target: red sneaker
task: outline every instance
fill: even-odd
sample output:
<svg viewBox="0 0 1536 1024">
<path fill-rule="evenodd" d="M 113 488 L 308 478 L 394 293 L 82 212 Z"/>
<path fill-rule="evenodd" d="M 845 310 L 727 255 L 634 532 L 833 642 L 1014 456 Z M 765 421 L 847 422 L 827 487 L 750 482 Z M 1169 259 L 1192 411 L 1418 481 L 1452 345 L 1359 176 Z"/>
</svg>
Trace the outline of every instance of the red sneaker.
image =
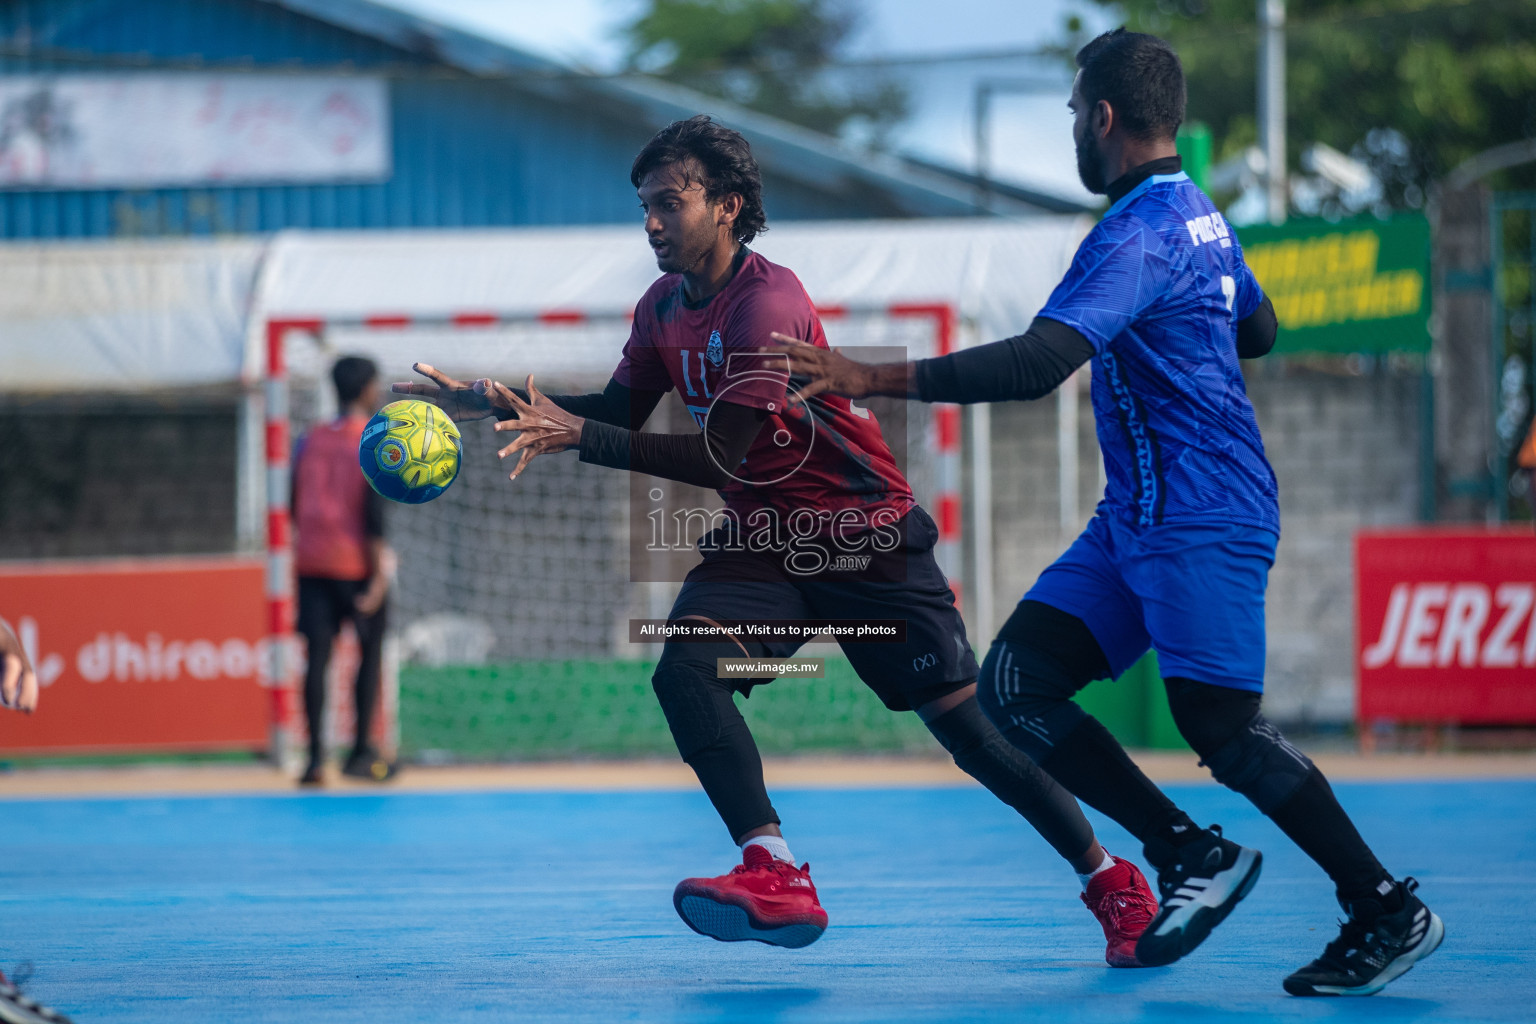
<svg viewBox="0 0 1536 1024">
<path fill-rule="evenodd" d="M 674 906 L 685 923 L 696 932 L 723 941 L 753 940 L 790 948 L 801 948 L 817 940 L 829 923 L 809 876 L 809 863 L 797 869 L 793 864 L 775 859 L 764 847 L 753 843 L 743 850 L 743 862 L 728 874 L 713 878 L 688 878 L 679 883 L 674 892 Z"/>
<path fill-rule="evenodd" d="M 1144 876 L 1133 863 L 1112 856 L 1113 866 L 1091 878 L 1086 892 L 1080 898 L 1100 922 L 1107 940 L 1106 962 L 1113 967 L 1143 967 L 1135 955 L 1137 941 L 1157 913 L 1158 903 Z"/>
</svg>

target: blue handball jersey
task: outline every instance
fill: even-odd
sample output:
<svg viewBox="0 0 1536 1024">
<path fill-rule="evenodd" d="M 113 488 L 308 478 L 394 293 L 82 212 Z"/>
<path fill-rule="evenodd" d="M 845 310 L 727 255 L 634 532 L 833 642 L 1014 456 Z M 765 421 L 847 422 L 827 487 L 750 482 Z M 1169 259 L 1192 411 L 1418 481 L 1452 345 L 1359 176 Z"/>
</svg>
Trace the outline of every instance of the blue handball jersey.
<svg viewBox="0 0 1536 1024">
<path fill-rule="evenodd" d="M 1093 343 L 1092 394 L 1098 439 L 1106 467 L 1107 487 L 1101 508 L 1147 527 L 1168 523 L 1239 523 L 1279 533 L 1277 489 L 1240 371 L 1236 347 L 1236 322 L 1254 313 L 1263 295 L 1244 259 L 1237 238 L 1206 195 L 1182 173 L 1151 176 L 1115 203 L 1080 245 L 1069 271 L 1038 315 L 1073 327 Z"/>
</svg>

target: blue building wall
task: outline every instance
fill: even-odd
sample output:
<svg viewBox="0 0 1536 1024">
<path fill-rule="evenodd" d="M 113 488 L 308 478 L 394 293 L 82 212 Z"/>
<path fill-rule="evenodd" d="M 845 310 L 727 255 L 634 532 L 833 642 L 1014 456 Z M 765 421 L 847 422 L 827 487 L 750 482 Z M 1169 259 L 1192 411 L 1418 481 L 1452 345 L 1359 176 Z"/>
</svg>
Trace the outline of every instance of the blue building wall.
<svg viewBox="0 0 1536 1024">
<path fill-rule="evenodd" d="M 232 61 L 254 71 L 359 71 L 389 78 L 393 166 L 389 180 L 379 183 L 82 190 L 0 189 L 0 239 L 229 234 L 283 229 L 436 228 L 626 222 L 640 217 L 627 172 L 634 154 L 657 127 L 619 101 L 594 102 L 536 81 L 477 79 L 424 56 L 258 0 L 0 0 L 0 74 L 197 70 L 229 71 Z M 880 197 L 863 190 L 834 194 L 764 171 L 765 203 L 770 219 L 889 216 L 896 212 Z"/>
</svg>

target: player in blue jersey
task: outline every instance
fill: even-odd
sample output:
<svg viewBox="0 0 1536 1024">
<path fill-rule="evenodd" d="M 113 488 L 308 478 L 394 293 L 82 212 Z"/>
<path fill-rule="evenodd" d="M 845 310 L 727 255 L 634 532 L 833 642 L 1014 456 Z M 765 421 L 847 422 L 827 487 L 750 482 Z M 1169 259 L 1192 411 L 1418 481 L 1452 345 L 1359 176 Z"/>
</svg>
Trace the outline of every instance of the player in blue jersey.
<svg viewBox="0 0 1536 1024">
<path fill-rule="evenodd" d="M 1081 800 L 1113 818 L 1144 843 L 1147 860 L 1158 869 L 1164 905 L 1137 944 L 1142 964 L 1169 964 L 1193 950 L 1257 882 L 1262 856 L 1196 824 L 1147 779 L 1105 729 L 1069 698 L 1093 679 L 1117 676 L 1155 647 L 1176 724 L 1216 779 L 1250 799 L 1331 876 L 1348 918 L 1320 958 L 1286 978 L 1285 990 L 1298 995 L 1372 994 L 1435 949 L 1444 926 L 1415 895 L 1416 881 L 1396 881 L 1376 860 L 1317 768 L 1263 717 L 1264 593 L 1280 530 L 1276 489 L 1238 363 L 1268 353 L 1278 329 L 1272 307 L 1244 262 L 1238 239 L 1205 194 L 1182 171 L 1173 140 L 1185 110 L 1185 84 L 1176 54 L 1159 38 L 1121 30 L 1098 37 L 1080 51 L 1071 102 L 1080 177 L 1091 192 L 1107 194 L 1113 204 L 1080 246 L 1069 271 L 1024 335 L 937 359 L 869 367 L 786 339 L 795 372 L 810 378 L 800 394 L 905 395 L 926 401 L 981 402 L 1042 397 L 1091 359 L 1095 418 L 1108 481 L 1104 497 L 1083 535 L 1038 580 L 1003 627 L 982 668 L 978 698 L 1001 732 Z"/>
</svg>

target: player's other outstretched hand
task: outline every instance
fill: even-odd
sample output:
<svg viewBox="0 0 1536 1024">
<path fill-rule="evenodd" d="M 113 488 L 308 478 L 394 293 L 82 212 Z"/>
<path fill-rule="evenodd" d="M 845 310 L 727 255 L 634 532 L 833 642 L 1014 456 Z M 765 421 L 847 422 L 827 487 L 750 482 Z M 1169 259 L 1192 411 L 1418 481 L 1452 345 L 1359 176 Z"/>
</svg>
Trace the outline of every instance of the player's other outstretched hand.
<svg viewBox="0 0 1536 1024">
<path fill-rule="evenodd" d="M 37 679 L 23 646 L 8 623 L 0 618 L 0 706 L 20 710 L 30 713 L 37 707 L 39 691 Z"/>
<path fill-rule="evenodd" d="M 515 392 L 496 381 L 491 386 L 498 402 L 505 401 L 517 417 L 500 422 L 493 427 L 497 431 L 517 431 L 518 437 L 498 452 L 502 460 L 518 452 L 522 453 L 508 479 L 515 480 L 535 457 L 579 447 L 585 420 L 558 406 L 537 389 L 531 373 L 525 382 L 529 400 L 525 401 Z"/>
<path fill-rule="evenodd" d="M 869 367 L 849 359 L 834 349 L 821 348 L 774 331 L 770 336 L 789 360 L 791 375 L 807 380 L 803 386 L 791 391 L 790 402 L 804 402 L 821 393 L 828 392 L 852 399 L 866 398 L 874 392 Z"/>
<path fill-rule="evenodd" d="M 509 402 L 493 388 L 492 383 L 487 377 L 468 382 L 454 379 L 430 365 L 417 362 L 412 368 L 433 382 L 429 384 L 414 382 L 397 382 L 390 385 L 393 393 L 420 397 L 437 405 L 455 422 L 485 418 L 499 411 L 508 412 L 513 408 Z"/>
</svg>

